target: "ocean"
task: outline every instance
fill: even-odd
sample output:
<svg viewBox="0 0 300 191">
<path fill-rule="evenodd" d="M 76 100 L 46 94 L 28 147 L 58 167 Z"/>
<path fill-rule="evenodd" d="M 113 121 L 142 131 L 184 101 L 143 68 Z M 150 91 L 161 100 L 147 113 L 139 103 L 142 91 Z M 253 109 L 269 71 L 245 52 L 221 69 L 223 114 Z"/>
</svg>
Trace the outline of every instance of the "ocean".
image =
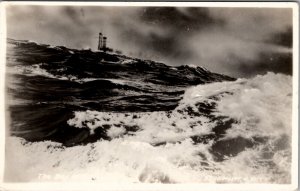
<svg viewBox="0 0 300 191">
<path fill-rule="evenodd" d="M 178 66 L 170 66 L 157 62 L 97 51 L 71 49 L 61 46 L 53 46 L 27 41 L 8 39 L 7 46 L 6 81 L 6 99 L 9 135 L 6 139 L 6 181 L 18 182 L 39 181 L 90 181 L 104 183 L 280 183 L 291 183 L 292 76 L 284 74 L 276 74 L 271 72 L 248 79 L 244 78 L 236 79 L 225 75 L 214 73 L 203 67 L 186 65 Z"/>
</svg>

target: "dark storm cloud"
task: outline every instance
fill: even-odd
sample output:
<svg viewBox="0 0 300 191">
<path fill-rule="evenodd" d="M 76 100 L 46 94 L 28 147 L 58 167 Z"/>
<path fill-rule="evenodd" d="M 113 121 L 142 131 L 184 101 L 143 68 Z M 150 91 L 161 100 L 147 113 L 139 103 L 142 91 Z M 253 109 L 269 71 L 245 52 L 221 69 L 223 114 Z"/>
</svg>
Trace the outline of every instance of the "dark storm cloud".
<svg viewBox="0 0 300 191">
<path fill-rule="evenodd" d="M 84 18 L 84 14 L 82 14 L 82 9 L 78 10 L 79 9 L 75 9 L 71 7 L 66 7 L 62 9 L 62 12 L 64 12 L 63 15 L 65 15 L 65 16 L 70 18 L 71 20 L 72 18 L 73 23 L 79 25 L 79 26 L 83 24 L 82 21 L 82 15 Z"/>
<path fill-rule="evenodd" d="M 293 29 L 291 25 L 290 27 L 285 28 L 285 30 L 281 32 L 279 32 L 272 34 L 268 40 L 265 42 L 273 43 L 278 45 L 287 47 L 292 48 L 293 43 L 293 39 L 292 34 L 293 36 L 292 29 Z"/>
<path fill-rule="evenodd" d="M 249 71 L 253 70 L 253 68 L 255 68 L 256 74 L 265 74 L 266 71 L 278 71 L 278 72 L 286 74 L 291 75 L 293 71 L 292 64 L 292 53 L 279 53 L 281 54 L 276 53 L 272 53 L 268 52 L 270 53 L 262 53 L 259 55 L 260 59 L 250 65 L 242 60 L 240 60 L 240 64 L 237 65 L 237 70 L 238 70 L 243 73 L 247 73 Z"/>
<path fill-rule="evenodd" d="M 184 48 L 185 43 L 180 40 L 182 40 L 179 36 L 174 33 L 165 34 L 161 34 L 153 32 L 144 33 L 143 31 L 133 30 L 128 28 L 123 30 L 120 36 L 133 46 L 139 45 L 138 46 L 142 47 L 142 50 L 152 52 L 157 56 L 170 58 L 168 57 L 177 58 L 187 58 L 191 56 L 193 52 L 189 50 Z"/>
<path fill-rule="evenodd" d="M 274 55 L 290 55 L 292 43 L 292 10 L 281 8 L 200 8 L 178 7 L 111 7 L 47 6 L 10 6 L 7 11 L 8 29 L 8 36 L 17 39 L 29 39 L 43 43 L 47 43 L 55 45 L 63 45 L 74 48 L 90 48 L 95 49 L 97 45 L 97 34 L 101 32 L 108 36 L 108 45 L 114 49 L 122 50 L 124 54 L 166 62 L 170 65 L 190 64 L 203 66 L 213 71 L 236 76 L 250 76 L 268 71 L 282 72 L 289 73 L 291 66 L 290 59 L 274 59 Z M 262 60 L 269 59 L 268 63 Z"/>
<path fill-rule="evenodd" d="M 291 27 L 292 23 L 291 10 L 285 9 L 279 9 L 235 8 L 174 8 L 170 7 L 166 8 L 154 8 L 152 7 L 141 10 L 141 21 L 157 28 L 164 28 L 166 35 L 153 35 L 153 32 L 147 36 L 143 36 L 144 42 L 157 54 L 163 54 L 165 60 L 173 64 L 184 64 L 203 65 L 215 71 L 237 76 L 250 76 L 267 71 L 276 71 L 274 72 L 290 71 L 291 64 L 290 59 L 286 59 L 287 62 L 281 63 L 282 59 L 274 59 L 270 62 L 261 60 L 270 57 L 261 55 L 281 54 L 285 55 L 290 51 L 292 39 L 292 32 Z"/>
<path fill-rule="evenodd" d="M 186 42 L 186 38 L 204 29 L 214 25 L 222 25 L 223 23 L 221 19 L 215 19 L 209 16 L 209 8 L 189 8 L 159 7 L 149 7 L 140 9 L 137 13 L 138 21 L 142 26 L 146 24 L 148 28 L 157 29 L 161 29 L 165 32 L 161 33 L 156 30 L 150 30 L 147 32 L 133 28 L 129 28 L 125 26 L 121 27 L 122 32 L 121 36 L 128 40 L 132 45 L 137 44 L 145 48 L 150 52 L 154 52 L 151 54 L 160 55 L 163 61 L 168 61 L 172 64 L 184 64 L 186 60 L 193 57 L 194 51 L 190 49 Z M 120 23 L 116 23 L 118 26 L 123 25 Z"/>
<path fill-rule="evenodd" d="M 165 8 L 159 7 L 151 7 L 149 8 L 145 8 L 140 11 L 140 19 L 150 25 L 155 25 L 167 27 L 177 31 L 178 33 L 185 32 L 196 32 L 203 27 L 206 27 L 213 24 L 221 24 L 221 20 L 217 20 L 209 16 L 209 8 L 188 8 L 182 9 L 184 8 L 166 7 Z"/>
<path fill-rule="evenodd" d="M 260 55 L 281 54 L 286 54 L 291 52 L 291 47 L 285 42 L 292 41 L 291 36 L 292 38 L 291 30 L 286 30 L 292 27 L 292 9 L 266 8 L 210 8 L 211 17 L 223 19 L 225 25 L 221 26 L 219 25 L 206 31 L 203 31 L 191 38 L 190 42 L 199 55 L 195 56 L 201 60 L 201 64 L 206 65 L 207 62 L 211 69 L 232 75 L 239 76 L 252 76 L 262 72 L 262 68 L 265 68 L 264 72 L 268 71 L 281 72 L 281 67 L 271 67 L 274 65 L 281 65 L 289 68 L 292 63 L 276 63 L 281 60 L 272 60 L 272 62 L 268 62 L 270 67 L 264 67 L 264 57 Z M 287 31 L 286 39 L 279 43 L 278 38 L 273 38 Z"/>
</svg>

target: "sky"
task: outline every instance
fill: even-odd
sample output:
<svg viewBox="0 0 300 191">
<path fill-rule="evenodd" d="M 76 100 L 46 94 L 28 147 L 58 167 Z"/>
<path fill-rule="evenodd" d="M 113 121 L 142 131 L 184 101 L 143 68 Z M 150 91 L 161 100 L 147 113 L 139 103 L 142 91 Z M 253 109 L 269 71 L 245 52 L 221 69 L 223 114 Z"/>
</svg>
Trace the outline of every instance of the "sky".
<svg viewBox="0 0 300 191">
<path fill-rule="evenodd" d="M 121 51 L 125 55 L 157 61 L 176 66 L 183 65 L 189 65 L 202 66 L 212 71 L 236 77 L 250 77 L 270 71 L 291 74 L 292 68 L 291 58 L 292 46 L 292 8 L 228 8 L 190 7 L 110 7 L 88 6 L 15 6 L 7 6 L 7 37 L 22 40 L 29 40 L 52 45 L 61 45 L 75 49 L 90 48 L 96 51 L 98 38 L 98 33 L 102 32 L 108 38 L 107 43 L 110 48 Z"/>
</svg>

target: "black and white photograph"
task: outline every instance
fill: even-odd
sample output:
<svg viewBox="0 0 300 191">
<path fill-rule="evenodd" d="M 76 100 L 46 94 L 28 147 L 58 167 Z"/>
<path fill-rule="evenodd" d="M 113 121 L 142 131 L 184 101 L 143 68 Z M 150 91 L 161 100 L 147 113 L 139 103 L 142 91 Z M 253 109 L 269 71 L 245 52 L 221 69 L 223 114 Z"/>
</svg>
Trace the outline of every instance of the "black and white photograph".
<svg viewBox="0 0 300 191">
<path fill-rule="evenodd" d="M 293 3 L 237 3 L 233 4 L 219 3 L 212 4 L 190 3 L 113 3 L 101 4 L 68 2 L 64 4 L 56 3 L 11 3 L 5 3 L 5 42 L 4 69 L 5 123 L 4 168 L 3 183 L 14 183 L 84 182 L 102 184 L 212 184 L 221 185 L 236 184 L 240 185 L 247 184 L 291 185 L 296 176 L 294 172 L 298 166 L 297 156 L 298 112 L 297 104 L 298 94 L 298 61 L 296 57 L 298 46 L 297 4 Z"/>
</svg>

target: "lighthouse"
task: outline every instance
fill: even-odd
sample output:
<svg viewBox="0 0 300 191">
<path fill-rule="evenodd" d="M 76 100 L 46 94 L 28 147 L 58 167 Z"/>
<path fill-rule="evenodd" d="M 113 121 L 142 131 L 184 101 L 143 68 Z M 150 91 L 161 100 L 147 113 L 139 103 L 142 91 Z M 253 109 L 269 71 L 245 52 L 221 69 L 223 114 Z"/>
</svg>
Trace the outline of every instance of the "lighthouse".
<svg viewBox="0 0 300 191">
<path fill-rule="evenodd" d="M 101 51 L 99 50 L 106 52 L 106 51 L 111 52 L 114 50 L 108 47 L 107 46 L 107 37 L 105 36 L 101 33 L 99 33 L 98 46 L 98 50 Z"/>
</svg>

